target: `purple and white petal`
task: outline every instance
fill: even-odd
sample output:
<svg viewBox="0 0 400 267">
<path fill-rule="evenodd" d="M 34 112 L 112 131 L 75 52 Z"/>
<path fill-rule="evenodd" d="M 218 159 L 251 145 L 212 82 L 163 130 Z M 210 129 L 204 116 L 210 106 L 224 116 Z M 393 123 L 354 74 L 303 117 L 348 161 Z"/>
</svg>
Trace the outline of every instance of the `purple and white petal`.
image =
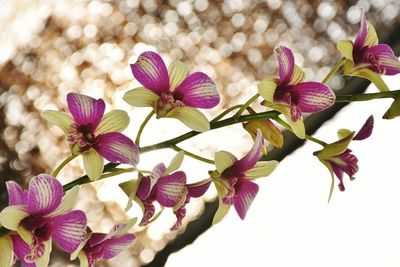
<svg viewBox="0 0 400 267">
<path fill-rule="evenodd" d="M 105 109 L 105 102 L 101 99 L 97 100 L 91 97 L 85 95 L 73 93 L 69 93 L 67 96 L 67 100 L 68 108 L 73 117 L 74 121 L 80 125 L 80 126 L 85 127 L 84 131 L 90 133 L 94 132 L 101 120 L 103 116 Z"/>
<path fill-rule="evenodd" d="M 288 84 L 290 81 L 294 71 L 295 65 L 294 57 L 292 52 L 289 48 L 282 46 L 281 46 L 275 49 L 275 51 L 277 56 L 279 68 L 279 79 L 280 84 Z"/>
<path fill-rule="evenodd" d="M 338 166 L 343 171 L 348 175 L 351 180 L 355 179 L 354 178 L 355 173 L 359 170 L 358 161 L 357 157 L 350 152 L 353 152 L 349 149 L 347 149 L 344 153 L 337 157 L 339 158 L 331 161 L 332 162 Z"/>
<path fill-rule="evenodd" d="M 154 216 L 155 212 L 155 208 L 152 200 L 147 200 L 143 201 L 143 216 L 141 221 L 139 224 L 139 226 L 143 226 L 147 225 L 150 221 L 150 219 Z"/>
<path fill-rule="evenodd" d="M 10 206 L 15 205 L 25 205 L 27 200 L 27 194 L 16 182 L 12 181 L 7 181 L 6 184 L 9 200 L 9 204 Z"/>
<path fill-rule="evenodd" d="M 136 238 L 136 235 L 132 234 L 126 234 L 119 237 L 116 237 L 106 240 L 100 244 L 98 244 L 102 247 L 103 253 L 103 259 L 108 260 L 116 256 L 128 248 L 133 242 Z"/>
<path fill-rule="evenodd" d="M 26 260 L 26 256 L 27 256 L 31 253 L 31 249 L 28 244 L 26 244 L 22 238 L 20 236 L 16 235 L 11 235 L 12 240 L 13 244 L 13 249 L 15 254 L 19 260 L 20 260 L 24 267 L 36 267 L 36 264 L 33 262 L 29 262 L 29 264 Z"/>
<path fill-rule="evenodd" d="M 185 191 L 186 178 L 186 174 L 182 171 L 178 171 L 169 175 L 161 177 L 158 181 L 156 187 L 156 199 L 162 206 L 167 207 L 172 207 L 176 205 L 180 200 L 182 195 Z"/>
<path fill-rule="evenodd" d="M 368 48 L 366 55 L 366 60 L 368 60 L 371 65 L 371 70 L 384 75 L 395 75 L 400 73 L 400 63 L 399 59 L 395 56 L 393 51 L 389 45 L 383 44 L 379 44 L 372 47 Z"/>
<path fill-rule="evenodd" d="M 344 173 L 342 169 L 338 166 L 334 164 L 331 164 L 332 168 L 333 171 L 335 175 L 339 181 L 338 187 L 340 191 L 345 191 L 345 188 L 343 180 L 343 175 Z"/>
<path fill-rule="evenodd" d="M 353 139 L 354 140 L 363 140 L 369 137 L 372 133 L 374 125 L 374 118 L 372 114 L 366 121 L 364 124 L 358 132 Z"/>
<path fill-rule="evenodd" d="M 326 109 L 333 105 L 335 101 L 335 95 L 331 89 L 325 85 L 321 83 L 315 82 L 305 82 L 293 86 L 293 89 L 296 93 L 298 97 L 297 101 L 298 101 L 297 105 L 302 112 L 318 112 Z"/>
<path fill-rule="evenodd" d="M 141 179 L 137 189 L 136 194 L 141 200 L 146 200 L 149 196 L 152 191 L 154 184 L 153 182 L 152 184 L 152 180 L 150 176 L 146 176 L 142 178 Z"/>
<path fill-rule="evenodd" d="M 246 214 L 252 203 L 257 194 L 259 189 L 258 185 L 253 182 L 250 181 L 242 178 L 243 179 L 238 179 L 237 183 L 235 186 L 236 190 L 233 204 L 239 216 L 242 220 L 245 218 Z"/>
<path fill-rule="evenodd" d="M 360 48 L 364 46 L 365 46 L 365 41 L 367 37 L 367 23 L 366 18 L 364 12 L 361 17 L 360 24 L 361 22 L 360 28 L 355 40 L 354 45 L 355 47 Z"/>
<path fill-rule="evenodd" d="M 135 78 L 145 87 L 160 95 L 164 92 L 168 92 L 170 83 L 169 82 L 168 70 L 159 54 L 154 52 L 148 51 L 141 54 L 135 64 L 130 65 L 132 72 Z"/>
<path fill-rule="evenodd" d="M 206 179 L 204 180 L 196 183 L 188 184 L 186 186 L 188 191 L 188 195 L 191 197 L 196 198 L 200 197 L 205 194 L 205 193 L 208 189 L 211 183 L 211 179 Z"/>
<path fill-rule="evenodd" d="M 191 107 L 202 108 L 213 108 L 219 103 L 220 99 L 219 94 L 216 88 L 216 84 L 214 82 L 210 77 L 205 74 L 201 72 L 195 72 L 187 77 L 175 90 L 173 93 L 175 99 L 182 101 L 186 105 Z"/>
<path fill-rule="evenodd" d="M 99 154 L 109 161 L 115 163 L 120 163 L 129 164 L 134 166 L 138 163 L 139 159 L 139 149 L 137 145 L 130 139 L 121 133 L 117 132 L 109 132 L 98 136 L 95 141 L 94 148 Z"/>
<path fill-rule="evenodd" d="M 42 174 L 37 176 L 32 177 L 29 183 L 28 195 L 27 200 L 27 209 L 30 214 L 35 215 L 45 215 L 50 213 L 56 209 L 61 203 L 63 195 L 63 189 L 61 183 L 53 177 L 46 174 Z"/>
</svg>

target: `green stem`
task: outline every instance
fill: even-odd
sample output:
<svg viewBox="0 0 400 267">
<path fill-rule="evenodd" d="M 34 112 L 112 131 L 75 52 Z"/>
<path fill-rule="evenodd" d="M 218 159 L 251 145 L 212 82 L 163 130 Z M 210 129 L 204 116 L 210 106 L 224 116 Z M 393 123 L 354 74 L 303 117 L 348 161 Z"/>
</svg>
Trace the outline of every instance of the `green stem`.
<svg viewBox="0 0 400 267">
<path fill-rule="evenodd" d="M 210 130 L 216 129 L 227 126 L 243 122 L 252 121 L 262 120 L 267 119 L 273 119 L 277 117 L 280 113 L 276 111 L 269 111 L 253 114 L 247 115 L 243 115 L 236 119 L 233 117 L 228 118 L 224 120 L 218 121 L 210 122 Z M 144 153 L 156 150 L 170 147 L 195 136 L 202 132 L 191 131 L 184 134 L 174 138 L 155 144 L 143 147 L 140 149 L 141 153 Z"/>
<path fill-rule="evenodd" d="M 146 117 L 142 123 L 138 131 L 137 136 L 135 140 L 135 143 L 139 146 L 141 135 L 144 129 L 148 122 L 154 114 L 155 113 L 153 109 Z"/>
<path fill-rule="evenodd" d="M 67 158 L 53 171 L 52 175 L 53 177 L 57 177 L 57 176 L 61 170 L 62 170 L 65 165 L 66 165 L 72 160 L 76 157 L 78 156 L 76 155 L 72 155 Z"/>
<path fill-rule="evenodd" d="M 183 151 L 185 155 L 186 155 L 200 161 L 210 164 L 215 164 L 215 162 L 214 161 L 200 156 L 196 154 L 190 152 L 181 148 L 176 145 L 172 145 L 171 148 L 179 152 L 179 151 Z"/>
<path fill-rule="evenodd" d="M 400 90 L 395 90 L 393 91 L 382 92 L 376 93 L 360 94 L 350 95 L 346 95 L 336 96 L 336 98 L 335 102 L 350 102 L 363 101 L 367 101 L 375 99 L 392 98 L 396 98 L 400 96 Z"/>
<path fill-rule="evenodd" d="M 99 180 L 110 177 L 125 173 L 134 171 L 137 169 L 135 168 L 125 168 L 127 169 L 114 168 L 112 172 L 101 175 L 99 179 L 97 180 Z"/>
<path fill-rule="evenodd" d="M 331 70 L 323 80 L 322 82 L 323 84 L 327 84 L 329 81 L 338 70 L 344 63 L 346 60 L 345 56 L 344 58 L 343 56 L 332 68 Z"/>
<path fill-rule="evenodd" d="M 221 113 L 216 117 L 212 120 L 210 121 L 213 122 L 217 121 L 221 119 L 226 115 L 232 111 L 239 108 L 243 106 L 242 104 L 238 104 L 238 105 L 233 106 L 227 109 Z"/>
<path fill-rule="evenodd" d="M 250 106 L 260 95 L 258 93 L 256 94 L 252 97 L 244 104 L 242 106 L 239 110 L 234 116 L 235 119 L 238 119 L 242 113 L 246 110 L 246 108 Z"/>
</svg>

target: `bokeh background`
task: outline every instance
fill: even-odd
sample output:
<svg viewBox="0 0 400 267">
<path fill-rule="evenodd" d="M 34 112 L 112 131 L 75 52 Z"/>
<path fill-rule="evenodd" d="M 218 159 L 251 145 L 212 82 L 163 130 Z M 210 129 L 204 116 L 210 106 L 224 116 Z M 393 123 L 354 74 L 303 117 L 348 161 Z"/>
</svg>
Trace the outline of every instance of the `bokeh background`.
<svg viewBox="0 0 400 267">
<path fill-rule="evenodd" d="M 276 75 L 277 65 L 273 50 L 278 45 L 286 45 L 293 49 L 297 64 L 303 67 L 309 80 L 321 81 L 340 56 L 334 45 L 340 40 L 356 35 L 362 8 L 376 28 L 380 39 L 390 44 L 399 55 L 400 2 L 396 0 L 325 0 L 276 0 L 254 1 L 235 0 L 217 1 L 198 0 L 178 1 L 132 0 L 122 1 L 85 1 L 67 0 L 49 1 L 27 0 L 2 0 L 0 7 L 0 209 L 7 204 L 5 181 L 12 179 L 25 186 L 32 175 L 53 170 L 68 154 L 69 149 L 62 132 L 41 119 L 40 112 L 47 109 L 63 110 L 66 106 L 65 97 L 68 92 L 78 92 L 105 99 L 111 108 L 126 109 L 131 115 L 131 126 L 125 133 L 133 138 L 148 109 L 134 109 L 122 101 L 124 92 L 139 85 L 130 72 L 129 63 L 134 63 L 141 52 L 151 50 L 159 52 L 167 63 L 179 59 L 195 70 L 206 71 L 216 82 L 223 99 L 218 107 L 205 113 L 211 118 L 225 108 L 245 101 L 256 92 L 257 80 Z M 194 221 L 177 232 L 168 232 L 174 218 L 168 210 L 150 227 L 132 229 L 138 236 L 135 245 L 115 259 L 97 266 L 161 266 L 168 259 L 167 266 L 215 266 L 219 263 L 234 266 L 268 266 L 400 266 L 394 255 L 400 244 L 400 235 L 395 226 L 400 220 L 380 212 L 387 210 L 392 214 L 400 202 L 394 189 L 399 188 L 386 150 L 398 148 L 396 121 L 376 123 L 384 129 L 361 153 L 360 159 L 370 163 L 361 164 L 360 177 L 390 177 L 382 188 L 371 178 L 366 190 L 356 182 L 348 185 L 359 189 L 335 195 L 337 202 L 326 206 L 326 196 L 329 185 L 328 173 L 310 154 L 318 148 L 309 144 L 289 157 L 281 168 L 292 172 L 280 171 L 260 183 L 267 188 L 276 179 L 275 189 L 260 190 L 260 195 L 268 195 L 268 208 L 263 200 L 257 200 L 244 223 L 232 211 L 224 222 L 208 231 L 216 191 L 211 188 L 203 199 L 190 204 L 186 223 Z M 82 186 L 77 207 L 87 212 L 90 227 L 95 231 L 106 232 L 116 223 L 141 214 L 138 206 L 124 213 L 127 198 L 116 185 L 134 177 L 133 173 L 113 180 Z M 217 150 L 228 150 L 240 157 L 251 145 L 251 139 L 238 125 L 204 134 L 182 144 L 186 148 L 211 158 Z M 334 139 L 336 130 L 344 126 L 356 130 L 370 113 L 376 112 L 378 119 L 390 103 L 384 101 L 379 104 L 353 104 L 318 131 L 317 136 L 329 141 Z M 151 120 L 143 136 L 143 145 L 155 143 L 187 131 L 184 125 L 169 120 Z M 369 85 L 358 79 L 344 79 L 336 74 L 328 85 L 336 91 L 361 92 Z M 193 182 L 207 177 L 208 166 L 186 158 L 183 167 Z M 143 155 L 140 167 L 148 169 L 161 161 L 168 163 L 175 152 L 165 150 Z M 81 161 L 77 158 L 60 175 L 61 182 L 66 183 L 82 175 Z M 76 266 L 77 262 L 68 262 L 68 256 L 54 248 L 51 266 Z M 301 145 L 289 135 L 286 147 L 270 155 L 282 158 Z M 309 117 L 306 122 L 314 131 L 321 125 L 321 117 Z M 398 89 L 399 79 L 388 79 L 392 89 Z M 331 117 L 340 109 L 332 109 L 327 114 Z M 381 189 L 380 198 L 371 188 Z M 192 246 L 186 246 L 205 232 Z M 169 257 L 172 252 L 183 249 Z"/>
</svg>

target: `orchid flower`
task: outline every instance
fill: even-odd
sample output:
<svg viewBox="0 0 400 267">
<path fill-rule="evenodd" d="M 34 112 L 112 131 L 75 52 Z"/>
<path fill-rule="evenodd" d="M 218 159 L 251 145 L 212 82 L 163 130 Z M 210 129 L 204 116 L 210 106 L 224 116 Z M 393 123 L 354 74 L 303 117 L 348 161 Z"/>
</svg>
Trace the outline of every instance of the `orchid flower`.
<svg viewBox="0 0 400 267">
<path fill-rule="evenodd" d="M 136 238 L 136 235 L 128 233 L 129 229 L 136 223 L 137 219 L 136 218 L 125 224 L 118 224 L 113 227 L 108 234 L 98 233 L 88 233 L 86 238 L 75 251 L 75 252 L 71 254 L 71 260 L 79 258 L 81 267 L 95 267 L 96 262 L 99 260 L 108 260 L 116 256 L 122 252 L 131 245 Z"/>
<path fill-rule="evenodd" d="M 183 219 L 186 215 L 186 207 L 184 206 L 190 202 L 191 198 L 198 198 L 204 195 L 211 183 L 211 179 L 206 179 L 199 182 L 190 184 L 186 184 L 186 191 L 185 189 L 186 194 L 183 195 L 181 199 L 183 203 L 180 206 L 179 203 L 175 206 L 178 208 L 174 208 L 174 212 L 176 216 L 177 220 L 175 224 L 171 227 L 171 230 L 176 230 L 182 225 L 182 221 Z"/>
<path fill-rule="evenodd" d="M 270 119 L 265 119 L 267 120 L 261 120 L 251 121 L 243 123 L 243 127 L 251 136 L 254 141 L 257 133 L 257 129 L 260 129 L 264 138 L 271 144 L 275 147 L 280 148 L 282 148 L 284 141 L 283 135 L 279 129 Z"/>
<path fill-rule="evenodd" d="M 263 144 L 263 137 L 261 131 L 258 129 L 256 139 L 252 148 L 243 158 L 239 160 L 231 153 L 224 151 L 220 151 L 216 153 L 215 158 L 216 171 L 211 172 L 211 176 L 218 192 L 219 202 L 219 206 L 213 221 L 214 224 L 222 220 L 227 213 L 231 205 L 234 206 L 239 216 L 242 220 L 245 218 L 246 214 L 258 192 L 259 188 L 257 184 L 252 181 L 258 178 L 268 176 L 276 167 L 278 163 L 277 161 L 264 161 L 258 162 L 260 157 Z"/>
<path fill-rule="evenodd" d="M 102 174 L 104 167 L 104 158 L 114 163 L 124 163 L 136 166 L 139 159 L 139 150 L 136 144 L 130 139 L 121 133 L 129 124 L 129 118 L 126 112 L 121 110 L 117 110 L 111 111 L 104 115 L 105 107 L 105 102 L 101 99 L 97 100 L 88 96 L 74 93 L 68 93 L 67 98 L 68 108 L 72 117 L 62 112 L 48 110 L 43 112 L 43 117 L 50 122 L 58 126 L 64 131 L 71 146 L 71 150 L 73 154 L 81 154 L 83 158 L 84 167 L 88 176 L 92 180 L 97 180 Z"/>
<path fill-rule="evenodd" d="M 28 191 L 24 191 L 17 183 L 10 181 L 6 182 L 9 199 L 9 206 L 4 209 L 0 212 L 0 223 L 9 230 L 17 232 L 18 235 L 11 235 L 13 243 L 13 250 L 16 255 L 25 266 L 47 266 L 51 249 L 51 241 L 53 237 L 61 249 L 67 252 L 73 252 L 85 238 L 87 221 L 84 212 L 78 210 L 70 211 L 73 206 L 79 191 L 79 187 L 75 187 L 67 192 L 63 198 L 63 189 L 61 183 L 53 177 L 45 174 L 41 174 L 30 179 Z"/>
<path fill-rule="evenodd" d="M 339 140 L 333 143 L 327 145 L 321 150 L 314 152 L 314 155 L 327 167 L 331 174 L 332 179 L 332 183 L 329 198 L 330 199 L 333 192 L 334 179 L 334 175 L 338 178 L 339 182 L 338 188 L 339 186 L 340 191 L 344 191 L 345 187 L 343 181 L 343 174 L 346 173 L 349 177 L 351 181 L 355 179 L 354 174 L 359 170 L 358 162 L 357 158 L 348 147 L 352 140 L 363 140 L 369 137 L 372 133 L 374 123 L 374 119 L 372 114 L 366 121 L 357 134 L 346 129 L 342 129 L 338 131 Z"/>
<path fill-rule="evenodd" d="M 337 45 L 338 49 L 346 59 L 343 70 L 343 75 L 357 76 L 367 79 L 374 83 L 380 91 L 390 91 L 385 82 L 381 79 L 380 75 L 394 75 L 400 73 L 400 61 L 394 54 L 393 50 L 387 44 L 378 44 L 378 39 L 377 34 L 372 24 L 365 19 L 365 14 L 362 14 L 361 21 L 361 26 L 354 43 L 349 40 L 342 40 Z"/>
<path fill-rule="evenodd" d="M 146 176 L 140 174 L 137 180 L 127 182 L 120 185 L 124 192 L 130 195 L 126 210 L 130 208 L 132 200 L 135 200 L 141 207 L 143 211 L 143 216 L 139 225 L 144 226 L 150 223 L 152 219 L 157 218 L 160 212 L 155 216 L 155 209 L 154 202 L 158 202 L 161 208 L 168 207 L 173 208 L 178 205 L 178 207 L 182 205 L 182 199 L 186 193 L 186 174 L 182 171 L 176 171 L 180 166 L 183 160 L 184 155 L 181 150 L 173 159 L 168 167 L 161 163 L 155 166 L 150 174 Z"/>
<path fill-rule="evenodd" d="M 175 61 L 170 65 L 168 70 L 161 57 L 155 52 L 148 51 L 141 54 L 135 64 L 131 64 L 131 69 L 134 76 L 144 87 L 139 87 L 129 91 L 125 94 L 124 99 L 128 104 L 137 107 L 152 107 L 156 114 L 157 118 L 176 118 L 193 130 L 201 132 L 209 130 L 210 126 L 206 117 L 199 111 L 195 108 L 203 108 L 207 109 L 215 107 L 219 103 L 220 99 L 216 86 L 212 79 L 202 72 L 195 72 L 189 75 L 189 68 L 180 61 Z"/>
<path fill-rule="evenodd" d="M 335 95 L 331 89 L 322 83 L 314 82 L 304 82 L 305 74 L 295 63 L 292 51 L 286 47 L 281 46 L 275 49 L 277 56 L 279 71 L 279 79 L 267 78 L 261 81 L 258 87 L 258 92 L 265 100 L 264 105 L 280 112 L 285 116 L 294 133 L 301 139 L 305 139 L 305 129 L 302 115 L 304 112 L 313 113 L 321 111 L 326 109 L 333 105 L 335 100 Z"/>
</svg>

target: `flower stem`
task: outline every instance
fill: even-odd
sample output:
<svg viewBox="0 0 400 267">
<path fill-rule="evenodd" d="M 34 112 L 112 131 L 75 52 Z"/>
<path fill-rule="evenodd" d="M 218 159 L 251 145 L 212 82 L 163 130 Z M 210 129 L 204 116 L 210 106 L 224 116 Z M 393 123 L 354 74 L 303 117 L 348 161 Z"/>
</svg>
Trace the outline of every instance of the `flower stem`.
<svg viewBox="0 0 400 267">
<path fill-rule="evenodd" d="M 238 119 L 241 115 L 246 109 L 248 107 L 257 99 L 260 95 L 257 93 L 246 102 L 242 106 L 239 110 L 234 116 L 235 119 Z"/>
<path fill-rule="evenodd" d="M 360 94 L 350 95 L 346 95 L 336 96 L 336 98 L 335 102 L 350 102 L 363 101 L 367 101 L 375 99 L 389 98 L 393 98 L 393 99 L 399 96 L 400 96 L 400 90 L 395 90 L 393 91 L 389 91 L 376 93 Z"/>
<path fill-rule="evenodd" d="M 63 168 L 64 167 L 72 160 L 76 157 L 78 156 L 76 155 L 72 155 L 67 158 L 53 171 L 52 176 L 56 178 L 59 173 Z"/>
<path fill-rule="evenodd" d="M 327 84 L 329 81 L 338 70 L 344 63 L 346 60 L 345 56 L 344 58 L 343 56 L 332 68 L 331 70 L 323 80 L 322 82 L 323 84 Z"/>
<path fill-rule="evenodd" d="M 239 108 L 243 106 L 242 104 L 238 104 L 238 105 L 233 106 L 227 109 L 221 113 L 216 117 L 212 120 L 210 121 L 213 122 L 217 121 L 221 119 L 226 115 L 232 111 Z"/>
<path fill-rule="evenodd" d="M 190 152 L 181 148 L 176 145 L 172 145 L 171 148 L 179 152 L 179 151 L 183 151 L 185 155 L 186 155 L 200 161 L 210 164 L 215 164 L 215 162 L 214 161 L 200 156 L 196 154 Z"/>
<path fill-rule="evenodd" d="M 155 113 L 153 109 L 146 117 L 142 123 L 138 131 L 135 141 L 135 143 L 139 146 L 141 135 L 144 129 L 148 122 L 154 114 Z"/>
<path fill-rule="evenodd" d="M 98 180 L 114 176 L 125 173 L 134 171 L 137 169 L 135 168 L 128 168 L 124 169 L 118 168 L 114 168 L 112 172 L 101 175 L 99 179 Z"/>
</svg>

